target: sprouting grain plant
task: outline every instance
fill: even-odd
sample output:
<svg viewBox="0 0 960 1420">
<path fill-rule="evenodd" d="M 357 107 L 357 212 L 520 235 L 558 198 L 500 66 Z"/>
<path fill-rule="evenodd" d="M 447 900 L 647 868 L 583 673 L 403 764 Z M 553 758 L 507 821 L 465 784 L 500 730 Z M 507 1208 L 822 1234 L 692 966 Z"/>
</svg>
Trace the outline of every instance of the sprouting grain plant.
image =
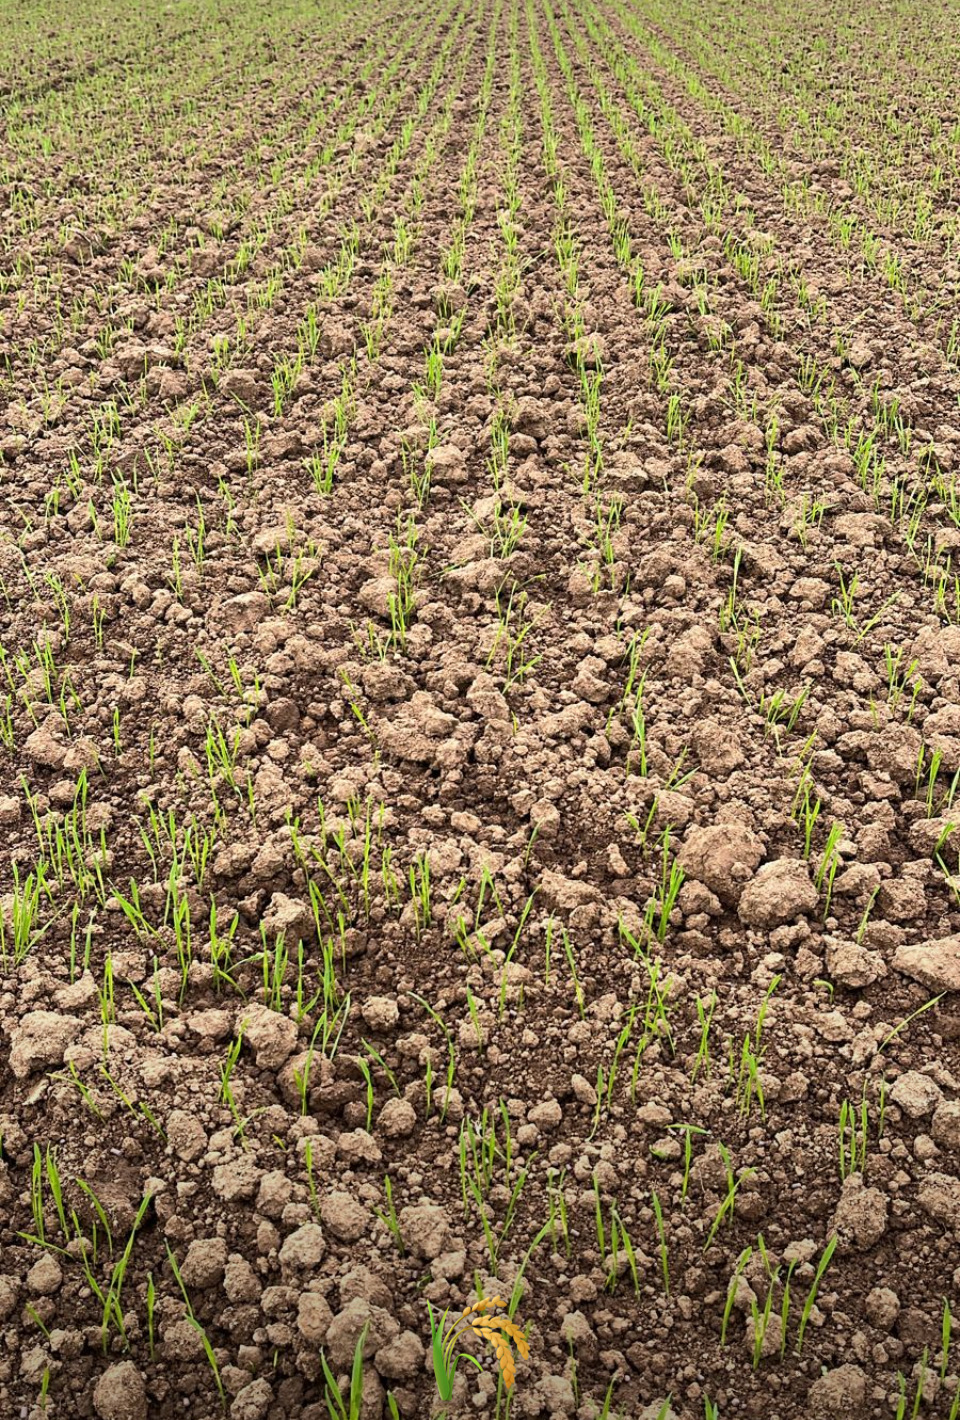
<svg viewBox="0 0 960 1420">
<path fill-rule="evenodd" d="M 846 1179 L 850 1174 L 857 1173 L 864 1175 L 866 1171 L 866 1152 L 869 1130 L 869 1117 L 867 1100 L 865 1092 L 858 1108 L 847 1099 L 841 1102 L 839 1121 L 839 1169 L 841 1180 Z"/>
<path fill-rule="evenodd" d="M 325 1353 L 321 1349 L 321 1364 L 325 1385 L 325 1399 L 329 1420 L 360 1420 L 363 1406 L 363 1388 L 364 1354 L 369 1326 L 367 1322 L 362 1328 L 357 1340 L 353 1357 L 348 1391 L 345 1398 L 336 1378 L 330 1368 Z"/>
<path fill-rule="evenodd" d="M 670 1293 L 670 1283 L 668 1254 L 662 1209 L 658 1193 L 654 1189 L 651 1193 L 651 1202 L 656 1221 L 659 1253 L 665 1294 L 669 1297 Z"/>
<path fill-rule="evenodd" d="M 729 1152 L 723 1144 L 718 1142 L 718 1148 L 725 1166 L 727 1189 L 708 1232 L 703 1251 L 708 1252 L 724 1220 L 733 1221 L 737 1191 L 747 1180 L 755 1175 L 756 1171 L 752 1166 L 741 1170 L 739 1176 L 735 1175 Z"/>
<path fill-rule="evenodd" d="M 804 1303 L 798 1332 L 796 1354 L 801 1355 L 805 1333 L 814 1306 L 821 1282 L 835 1251 L 839 1241 L 838 1235 L 834 1234 L 827 1242 L 816 1268 L 814 1278 Z"/>
<path fill-rule="evenodd" d="M 197 1334 L 212 1374 L 222 1407 L 226 1410 L 226 1394 L 218 1360 L 208 1334 L 196 1316 L 175 1255 L 167 1242 L 166 1247 L 168 1262 L 184 1302 L 185 1308 L 185 1320 Z M 351 1417 L 351 1420 L 358 1420 L 358 1417 Z"/>
<path fill-rule="evenodd" d="M 386 1202 L 386 1212 L 378 1212 L 377 1215 L 388 1229 L 396 1242 L 399 1253 L 403 1256 L 406 1250 L 394 1202 L 392 1180 L 387 1174 L 384 1179 L 384 1191 Z"/>
</svg>

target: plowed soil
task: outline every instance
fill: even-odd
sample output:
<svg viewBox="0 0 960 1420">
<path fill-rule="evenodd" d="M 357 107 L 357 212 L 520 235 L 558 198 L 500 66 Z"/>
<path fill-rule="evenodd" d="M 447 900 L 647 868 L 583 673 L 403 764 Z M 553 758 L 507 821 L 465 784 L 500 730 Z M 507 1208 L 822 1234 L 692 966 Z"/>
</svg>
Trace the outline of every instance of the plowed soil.
<svg viewBox="0 0 960 1420">
<path fill-rule="evenodd" d="M 56 1420 L 416 1420 L 444 1416 L 708 1420 L 960 1416 L 960 1374 L 951 1323 L 960 1293 L 960 110 L 954 69 L 957 5 L 913 15 L 893 8 L 574 0 L 163 6 L 17 7 L 0 43 L 0 825 L 0 1416 Z M 476 1332 L 444 1405 L 430 1364 L 431 1314 L 453 1317 L 493 1295 L 527 1338 L 505 1368 Z"/>
</svg>

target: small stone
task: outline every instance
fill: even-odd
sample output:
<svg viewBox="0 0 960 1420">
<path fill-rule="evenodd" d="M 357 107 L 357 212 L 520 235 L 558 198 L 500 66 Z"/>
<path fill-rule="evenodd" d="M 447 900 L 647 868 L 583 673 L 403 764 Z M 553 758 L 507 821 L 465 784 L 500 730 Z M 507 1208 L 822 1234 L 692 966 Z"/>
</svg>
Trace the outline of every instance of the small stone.
<svg viewBox="0 0 960 1420">
<path fill-rule="evenodd" d="M 254 1050 L 257 1066 L 270 1071 L 279 1070 L 296 1048 L 298 1033 L 296 1022 L 262 1004 L 252 1004 L 242 1008 L 237 1017 L 237 1029 Z"/>
<path fill-rule="evenodd" d="M 357 595 L 361 606 L 371 614 L 380 616 L 385 619 L 389 618 L 391 607 L 397 597 L 398 587 L 396 576 L 385 575 L 370 579 L 362 584 Z"/>
<path fill-rule="evenodd" d="M 597 1352 L 597 1338 L 586 1316 L 580 1310 L 573 1310 L 562 1316 L 560 1323 L 560 1336 L 565 1344 L 574 1348 L 583 1356 L 590 1357 Z"/>
<path fill-rule="evenodd" d="M 19 1283 L 17 1278 L 8 1274 L 0 1276 L 0 1322 L 5 1322 L 13 1313 L 17 1305 L 19 1294 Z"/>
<path fill-rule="evenodd" d="M 467 470 L 463 452 L 454 444 L 441 444 L 434 447 L 427 453 L 425 463 L 432 482 L 439 486 L 458 485 L 464 483 L 467 478 Z"/>
<path fill-rule="evenodd" d="M 775 1312 L 769 1316 L 760 1346 L 760 1356 L 768 1358 L 779 1356 L 783 1338 L 783 1329 L 781 1317 Z M 747 1349 L 752 1356 L 755 1347 L 757 1318 L 752 1314 L 746 1318 L 745 1327 L 745 1340 Z"/>
<path fill-rule="evenodd" d="M 367 1330 L 363 1353 L 365 1359 L 372 1357 L 375 1353 L 397 1338 L 399 1331 L 399 1324 L 384 1308 L 377 1307 L 358 1297 L 350 1301 L 333 1319 L 327 1332 L 326 1345 L 331 1365 L 335 1368 L 348 1368 L 352 1363 L 359 1338 L 365 1326 Z"/>
<path fill-rule="evenodd" d="M 419 1376 L 423 1368 L 425 1356 L 424 1348 L 418 1336 L 408 1329 L 375 1353 L 374 1361 L 376 1368 L 380 1375 L 390 1380 L 414 1380 Z"/>
<path fill-rule="evenodd" d="M 745 886 L 763 860 L 763 846 L 757 835 L 740 824 L 731 823 L 691 829 L 688 833 L 678 855 L 677 862 L 689 878 L 704 884 L 727 906 L 736 906 Z"/>
<path fill-rule="evenodd" d="M 737 913 L 745 925 L 767 930 L 786 923 L 815 910 L 818 902 L 818 892 L 810 877 L 807 864 L 801 859 L 779 859 L 763 865 L 741 895 Z"/>
<path fill-rule="evenodd" d="M 26 1277 L 27 1289 L 35 1296 L 51 1296 L 59 1290 L 63 1280 L 63 1272 L 57 1260 L 50 1253 L 44 1253 L 29 1270 Z"/>
<path fill-rule="evenodd" d="M 262 1257 L 268 1256 L 272 1253 L 278 1253 L 281 1242 L 279 1231 L 274 1223 L 267 1219 L 262 1219 L 258 1225 L 257 1230 L 257 1247 L 258 1255 Z"/>
<path fill-rule="evenodd" d="M 370 1222 L 370 1215 L 367 1209 L 356 1200 L 353 1195 L 345 1191 L 335 1191 L 326 1196 L 322 1204 L 321 1213 L 324 1224 L 333 1236 L 344 1242 L 352 1243 L 358 1241 L 368 1229 Z"/>
<path fill-rule="evenodd" d="M 838 984 L 854 989 L 862 989 L 887 975 L 887 969 L 879 953 L 873 952 L 854 942 L 828 943 L 826 954 L 826 962 L 829 975 Z"/>
<path fill-rule="evenodd" d="M 960 1180 L 951 1175 L 937 1173 L 927 1176 L 917 1194 L 917 1201 L 920 1207 L 939 1223 L 949 1228 L 960 1228 Z"/>
<path fill-rule="evenodd" d="M 253 549 L 257 555 L 265 557 L 270 556 L 278 552 L 283 553 L 289 552 L 291 547 L 291 527 L 287 525 L 276 525 L 262 530 L 253 536 L 252 543 Z"/>
<path fill-rule="evenodd" d="M 182 1110 L 172 1110 L 167 1118 L 166 1131 L 169 1144 L 181 1160 L 191 1162 L 197 1159 L 205 1152 L 207 1145 L 207 1138 L 205 1130 L 196 1115 Z"/>
<path fill-rule="evenodd" d="M 277 1220 L 281 1219 L 285 1209 L 291 1200 L 293 1192 L 293 1181 L 281 1170 L 271 1170 L 264 1174 L 260 1182 L 256 1203 L 256 1209 L 261 1215 Z"/>
<path fill-rule="evenodd" d="M 462 1249 L 443 1253 L 431 1261 L 431 1272 L 434 1277 L 449 1280 L 455 1280 L 463 1276 L 466 1268 L 466 1252 Z"/>
<path fill-rule="evenodd" d="M 728 718 L 708 718 L 692 727 L 692 743 L 702 770 L 713 778 L 726 778 L 744 762 L 745 757 L 740 738 Z"/>
<path fill-rule="evenodd" d="M 252 1198 L 256 1192 L 263 1172 L 247 1155 L 238 1155 L 214 1168 L 211 1181 L 214 1193 L 226 1203 Z"/>
<path fill-rule="evenodd" d="M 571 1080 L 571 1087 L 574 1095 L 578 1102 L 592 1108 L 596 1106 L 598 1098 L 595 1086 L 581 1074 L 574 1074 Z"/>
<path fill-rule="evenodd" d="M 673 1114 L 669 1107 L 652 1100 L 650 1100 L 635 1111 L 635 1118 L 636 1122 L 646 1126 L 657 1127 L 664 1127 L 673 1122 Z"/>
<path fill-rule="evenodd" d="M 191 1033 L 206 1043 L 217 1044 L 229 1038 L 234 1030 L 234 1013 L 228 1010 L 216 1009 L 209 1009 L 190 1013 L 185 1019 Z"/>
<path fill-rule="evenodd" d="M 602 704 L 611 693 L 606 682 L 596 672 L 605 670 L 604 662 L 596 657 L 589 657 L 581 663 L 578 671 L 571 684 L 572 693 L 590 704 Z"/>
<path fill-rule="evenodd" d="M 275 892 L 262 918 L 262 924 L 269 937 L 275 939 L 282 935 L 286 944 L 292 948 L 297 942 L 312 940 L 316 934 L 316 925 L 312 910 L 309 904 L 290 897 L 282 892 Z"/>
<path fill-rule="evenodd" d="M 299 1298 L 297 1324 L 299 1332 L 310 1345 L 318 1347 L 324 1343 L 333 1317 L 332 1311 L 325 1297 L 318 1293 L 304 1291 Z"/>
<path fill-rule="evenodd" d="M 181 1271 L 185 1283 L 188 1288 L 211 1288 L 217 1286 L 223 1278 L 228 1256 L 227 1242 L 222 1238 L 196 1239 L 190 1243 Z"/>
<path fill-rule="evenodd" d="M 10 1066 L 16 1078 L 23 1079 L 33 1072 L 63 1063 L 65 1051 L 75 1040 L 80 1031 L 80 1022 L 76 1018 L 42 1010 L 27 1013 L 11 1033 Z"/>
<path fill-rule="evenodd" d="M 535 1387 L 535 1392 L 542 1409 L 547 1411 L 551 1417 L 561 1417 L 572 1416 L 576 1409 L 576 1400 L 570 1379 L 566 1376 L 556 1375 L 548 1375 L 540 1378 Z"/>
<path fill-rule="evenodd" d="M 93 1396 L 94 1409 L 101 1420 L 148 1420 L 148 1399 L 145 1384 L 140 1373 L 132 1362 L 124 1361 L 109 1368 L 98 1380 Z"/>
<path fill-rule="evenodd" d="M 230 1407 L 230 1420 L 265 1420 L 274 1399 L 272 1386 L 263 1378 L 252 1381 L 237 1394 Z"/>
<path fill-rule="evenodd" d="M 878 1242 L 886 1230 L 888 1205 L 886 1197 L 879 1189 L 865 1187 L 860 1174 L 851 1174 L 844 1182 L 841 1197 L 834 1214 L 832 1229 L 838 1236 L 838 1248 L 839 1252 L 866 1251 Z"/>
<path fill-rule="evenodd" d="M 224 1290 L 228 1300 L 232 1303 L 252 1303 L 260 1298 L 262 1286 L 249 1261 L 239 1253 L 230 1254 L 224 1273 Z"/>
<path fill-rule="evenodd" d="M 855 1415 L 865 1404 L 867 1391 L 865 1375 L 858 1365 L 844 1364 L 818 1378 L 811 1386 L 808 1397 L 812 1414 L 816 1416 L 827 1415 Z"/>
<path fill-rule="evenodd" d="M 574 879 L 552 870 L 546 870 L 541 874 L 540 887 L 542 900 L 545 907 L 562 911 L 572 911 L 579 907 L 587 905 L 597 900 L 597 890 L 591 883 Z"/>
<path fill-rule="evenodd" d="M 263 592 L 250 591 L 232 598 L 223 603 L 221 610 L 223 625 L 228 632 L 235 633 L 255 630 L 258 625 L 271 614 L 271 603 Z"/>
<path fill-rule="evenodd" d="M 340 1134 L 337 1141 L 337 1156 L 350 1166 L 365 1164 L 375 1166 L 381 1164 L 383 1156 L 381 1149 L 373 1137 L 365 1129 L 359 1128 L 352 1131 L 346 1131 Z"/>
<path fill-rule="evenodd" d="M 326 1248 L 322 1229 L 319 1224 L 313 1222 L 304 1224 L 287 1237 L 281 1247 L 279 1257 L 282 1268 L 305 1271 L 317 1267 L 323 1258 Z"/>
<path fill-rule="evenodd" d="M 393 1303 L 394 1292 L 379 1275 L 363 1264 L 357 1263 L 340 1279 L 339 1288 L 341 1309 L 358 1297 L 373 1306 L 382 1308 L 389 1311 Z"/>
<path fill-rule="evenodd" d="M 416 1112 L 412 1103 L 406 1099 L 394 1097 L 385 1103 L 377 1119 L 377 1129 L 388 1138 L 406 1137 L 413 1133 L 416 1126 Z"/>
<path fill-rule="evenodd" d="M 960 934 L 920 943 L 900 945 L 894 956 L 893 965 L 895 969 L 918 981 L 934 992 L 960 992 Z"/>
<path fill-rule="evenodd" d="M 399 1007 L 395 998 L 387 996 L 375 996 L 367 998 L 361 1009 L 364 1022 L 369 1026 L 371 1030 L 385 1032 L 396 1026 L 399 1020 Z"/>
<path fill-rule="evenodd" d="M 941 1100 L 934 1113 L 931 1132 L 936 1143 L 942 1147 L 953 1150 L 960 1150 L 960 1101 L 951 1101 Z"/>
<path fill-rule="evenodd" d="M 98 770 L 100 766 L 100 758 L 98 749 L 95 741 L 88 737 L 80 736 L 71 743 L 64 756 L 63 767 L 66 772 L 76 773 L 83 769 Z"/>
<path fill-rule="evenodd" d="M 294 732 L 299 728 L 301 716 L 299 707 L 295 701 L 288 697 L 278 697 L 270 702 L 265 709 L 265 717 L 271 728 L 279 735 L 286 735 Z M 314 925 L 311 910 L 310 927 Z"/>
<path fill-rule="evenodd" d="M 883 1331 L 890 1332 L 896 1322 L 900 1312 L 900 1303 L 896 1293 L 887 1287 L 876 1287 L 869 1292 L 865 1300 L 865 1313 L 871 1324 Z"/>
<path fill-rule="evenodd" d="M 531 396 L 521 396 L 514 406 L 512 418 L 512 427 L 515 432 L 527 435 L 536 440 L 541 441 L 547 438 L 552 428 L 552 415 L 542 402 Z"/>
<path fill-rule="evenodd" d="M 545 799 L 539 799 L 532 804 L 529 813 L 530 820 L 537 833 L 538 839 L 548 842 L 557 838 L 561 825 L 561 815 L 554 803 Z"/>
<path fill-rule="evenodd" d="M 550 1131 L 559 1127 L 562 1122 L 563 1116 L 562 1108 L 556 1099 L 548 1099 L 532 1107 L 528 1112 L 528 1120 L 539 1129 L 546 1131 Z"/>
<path fill-rule="evenodd" d="M 942 1091 L 933 1079 L 919 1071 L 907 1071 L 895 1081 L 890 1093 L 890 1100 L 899 1107 L 912 1119 L 919 1119 L 936 1109 L 942 1098 Z"/>
<path fill-rule="evenodd" d="M 42 767 L 58 770 L 62 768 L 66 757 L 66 749 L 44 724 L 32 732 L 24 742 L 23 749 L 24 753 L 29 760 Z"/>
<path fill-rule="evenodd" d="M 414 1255 L 430 1260 L 440 1255 L 445 1249 L 449 1231 L 446 1215 L 442 1207 L 431 1203 L 422 1203 L 417 1205 L 410 1205 L 401 1210 L 398 1220 L 404 1242 Z"/>
</svg>

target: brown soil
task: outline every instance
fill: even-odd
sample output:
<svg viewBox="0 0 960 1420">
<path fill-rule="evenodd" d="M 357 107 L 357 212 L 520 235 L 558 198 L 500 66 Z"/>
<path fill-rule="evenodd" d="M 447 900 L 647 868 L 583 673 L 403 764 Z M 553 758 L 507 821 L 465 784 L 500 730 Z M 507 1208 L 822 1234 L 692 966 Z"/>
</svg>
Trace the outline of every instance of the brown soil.
<svg viewBox="0 0 960 1420">
<path fill-rule="evenodd" d="M 960 1375 L 950 1329 L 960 1290 L 960 460 L 956 93 L 942 93 L 945 33 L 938 18 L 914 16 L 910 64 L 893 65 L 889 15 L 809 6 L 801 39 L 786 7 L 536 0 L 321 11 L 291 1 L 276 8 L 210 5 L 195 26 L 174 6 L 29 20 L 5 37 L 0 226 L 0 817 L 10 845 L 0 891 L 0 1416 L 266 1420 L 412 1420 L 442 1413 L 430 1360 L 430 1316 L 499 1295 L 527 1339 L 509 1392 L 489 1344 L 468 1339 L 447 1416 L 811 1420 L 837 1415 L 958 1420 Z"/>
</svg>

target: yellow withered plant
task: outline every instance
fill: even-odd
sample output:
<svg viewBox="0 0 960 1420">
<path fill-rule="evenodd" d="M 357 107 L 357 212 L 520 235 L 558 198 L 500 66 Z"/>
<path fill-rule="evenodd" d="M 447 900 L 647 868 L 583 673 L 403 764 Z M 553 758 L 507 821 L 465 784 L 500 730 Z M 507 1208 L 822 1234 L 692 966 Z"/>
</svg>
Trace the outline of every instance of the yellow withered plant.
<svg viewBox="0 0 960 1420">
<path fill-rule="evenodd" d="M 452 1397 L 456 1371 L 459 1361 L 465 1359 L 482 1371 L 481 1363 L 469 1352 L 457 1350 L 457 1343 L 466 1331 L 472 1330 L 474 1335 L 492 1347 L 506 1388 L 510 1389 L 514 1383 L 516 1372 L 511 1340 L 515 1343 L 520 1357 L 529 1358 L 529 1345 L 521 1327 L 505 1315 L 497 1314 L 493 1309 L 506 1307 L 501 1297 L 480 1297 L 477 1302 L 466 1308 L 456 1320 L 447 1325 L 448 1308 L 438 1319 L 428 1301 L 431 1328 L 433 1367 L 441 1400 L 447 1403 Z"/>
</svg>

